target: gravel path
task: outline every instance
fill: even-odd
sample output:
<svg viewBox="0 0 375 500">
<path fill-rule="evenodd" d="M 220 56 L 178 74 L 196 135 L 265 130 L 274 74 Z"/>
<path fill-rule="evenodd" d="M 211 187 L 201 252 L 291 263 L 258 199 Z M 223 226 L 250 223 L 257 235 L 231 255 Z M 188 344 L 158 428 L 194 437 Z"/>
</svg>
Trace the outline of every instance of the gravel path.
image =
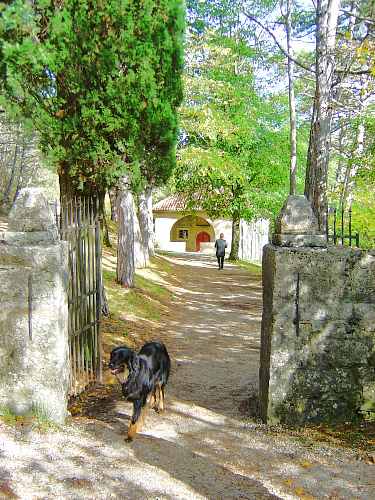
<svg viewBox="0 0 375 500">
<path fill-rule="evenodd" d="M 250 394 L 255 390 L 258 376 L 261 310 L 261 285 L 258 278 L 237 267 L 227 265 L 223 271 L 218 271 L 213 259 L 190 255 L 176 256 L 165 257 L 174 267 L 173 303 L 159 336 L 167 345 L 173 360 L 172 375 L 167 390 L 167 411 L 161 416 L 150 411 L 143 432 L 128 446 L 123 440 L 131 406 L 122 400 L 117 389 L 105 392 L 86 418 L 73 418 L 63 429 L 43 435 L 26 424 L 17 428 L 0 427 L 0 498 L 45 499 L 269 499 L 275 498 L 292 499 L 375 499 L 375 467 L 356 460 L 350 452 L 322 446 L 307 446 L 293 438 L 270 431 L 264 426 L 245 419 L 244 412 Z"/>
</svg>

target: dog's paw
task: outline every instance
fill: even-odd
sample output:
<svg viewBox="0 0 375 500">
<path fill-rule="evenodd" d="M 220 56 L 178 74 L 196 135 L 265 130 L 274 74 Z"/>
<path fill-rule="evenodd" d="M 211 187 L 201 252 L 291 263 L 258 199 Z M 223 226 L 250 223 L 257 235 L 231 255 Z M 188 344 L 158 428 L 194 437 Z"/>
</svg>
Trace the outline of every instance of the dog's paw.
<svg viewBox="0 0 375 500">
<path fill-rule="evenodd" d="M 125 443 L 126 443 L 128 444 L 132 442 L 133 440 L 133 438 L 128 436 L 124 439 Z"/>
</svg>

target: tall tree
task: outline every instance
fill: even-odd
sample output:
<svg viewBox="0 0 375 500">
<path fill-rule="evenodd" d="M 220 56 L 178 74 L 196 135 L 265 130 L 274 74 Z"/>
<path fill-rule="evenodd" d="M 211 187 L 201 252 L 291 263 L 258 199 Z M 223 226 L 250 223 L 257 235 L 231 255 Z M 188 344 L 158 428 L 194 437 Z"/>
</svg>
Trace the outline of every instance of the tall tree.
<svg viewBox="0 0 375 500">
<path fill-rule="evenodd" d="M 108 0 L 79 1 L 75 0 L 26 2 L 15 0 L 3 9 L 0 24 L 3 84 L 2 92 L 25 116 L 30 117 L 39 134 L 42 149 L 58 165 L 63 193 L 68 195 L 71 190 L 102 191 L 107 186 L 113 185 L 122 173 L 131 170 L 136 171 L 144 150 L 144 127 L 147 123 L 147 110 L 158 96 L 160 83 L 154 74 L 161 60 L 157 38 L 154 44 L 152 36 L 157 37 L 158 26 L 165 19 L 165 30 L 171 29 L 173 21 L 165 2 L 150 0 L 143 2 Z M 171 4 L 181 5 L 177 0 Z"/>
<path fill-rule="evenodd" d="M 271 101 L 265 96 L 261 98 L 256 91 L 253 73 L 253 52 L 235 30 L 233 37 L 218 36 L 214 30 L 205 30 L 204 34 L 191 30 L 187 46 L 186 82 L 187 96 L 181 111 L 182 121 L 181 139 L 178 154 L 178 165 L 175 177 L 176 189 L 188 195 L 191 207 L 197 204 L 214 217 L 228 217 L 233 221 L 232 247 L 231 258 L 238 258 L 239 222 L 241 217 L 250 219 L 257 216 L 274 213 L 287 191 L 288 168 L 287 111 L 285 98 L 277 96 Z"/>
<path fill-rule="evenodd" d="M 118 207 L 126 206 L 131 211 L 128 215 L 132 220 L 132 226 L 136 232 L 131 242 L 128 238 L 129 245 L 123 253 L 118 255 L 123 269 L 129 269 L 126 274 L 129 278 L 122 280 L 118 274 L 118 280 L 124 286 L 129 287 L 133 286 L 134 262 L 139 267 L 144 267 L 148 262 L 150 251 L 153 252 L 152 235 L 153 230 L 152 215 L 152 187 L 166 181 L 170 175 L 175 164 L 175 148 L 178 132 L 177 109 L 182 99 L 182 88 L 181 77 L 183 61 L 182 46 L 183 48 L 184 12 L 182 0 L 159 0 L 155 5 L 150 22 L 147 26 L 147 36 L 148 46 L 152 48 L 152 55 L 151 60 L 154 86 L 149 98 L 141 105 L 140 120 L 140 128 L 142 132 L 142 146 L 139 165 L 140 177 L 131 179 L 131 185 L 127 182 L 120 182 L 117 196 L 129 202 L 118 202 Z M 134 195 L 129 190 L 138 191 L 138 211 L 134 203 L 130 203 L 129 198 Z M 126 233 L 128 229 L 119 224 L 119 242 L 122 238 L 122 232 Z M 121 221 L 126 219 L 121 215 Z"/>
<path fill-rule="evenodd" d="M 307 163 L 305 194 L 311 202 L 314 211 L 317 216 L 319 226 L 321 231 L 325 229 L 327 202 L 327 180 L 330 151 L 332 112 L 332 91 L 335 74 L 335 57 L 336 33 L 340 4 L 340 0 L 317 0 L 316 37 L 316 60 L 315 93 Z"/>
<path fill-rule="evenodd" d="M 4 76 L 3 92 L 24 116 L 30 117 L 39 133 L 42 148 L 58 166 L 62 196 L 71 197 L 77 190 L 92 193 L 101 193 L 118 182 L 121 190 L 128 189 L 130 177 L 132 187 L 140 184 L 141 176 L 140 166 L 152 151 L 151 134 L 167 151 L 176 134 L 175 102 L 181 98 L 173 94 L 167 99 L 174 78 L 178 83 L 183 24 L 183 0 L 151 0 L 141 1 L 95 0 L 91 2 L 78 0 L 27 2 L 17 0 L 3 9 L 0 25 L 2 61 L 1 69 Z M 161 161 L 157 175 L 170 167 Z M 131 206 L 120 199 L 117 207 Z M 128 193 L 119 191 L 120 196 L 128 197 Z"/>
<path fill-rule="evenodd" d="M 286 0 L 286 11 L 284 15 L 286 29 L 288 58 L 288 81 L 289 101 L 290 135 L 290 195 L 296 195 L 296 181 L 297 159 L 297 133 L 296 112 L 296 108 L 294 88 L 294 68 L 292 40 L 292 0 Z"/>
</svg>

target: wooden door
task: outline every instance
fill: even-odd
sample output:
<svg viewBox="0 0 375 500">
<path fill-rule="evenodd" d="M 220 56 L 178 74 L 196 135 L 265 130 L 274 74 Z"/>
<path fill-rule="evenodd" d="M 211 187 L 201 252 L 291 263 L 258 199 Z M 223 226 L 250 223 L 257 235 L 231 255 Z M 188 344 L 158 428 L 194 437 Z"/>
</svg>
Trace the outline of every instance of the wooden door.
<svg viewBox="0 0 375 500">
<path fill-rule="evenodd" d="M 200 244 L 203 242 L 210 242 L 210 236 L 207 232 L 203 231 L 199 233 L 198 233 L 196 237 L 196 250 L 197 252 L 200 251 Z"/>
</svg>

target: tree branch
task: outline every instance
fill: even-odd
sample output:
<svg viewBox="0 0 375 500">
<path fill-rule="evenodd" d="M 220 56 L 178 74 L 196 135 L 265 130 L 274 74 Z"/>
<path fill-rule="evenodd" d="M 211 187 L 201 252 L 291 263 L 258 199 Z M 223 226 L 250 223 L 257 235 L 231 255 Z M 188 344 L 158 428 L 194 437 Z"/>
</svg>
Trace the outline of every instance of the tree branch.
<svg viewBox="0 0 375 500">
<path fill-rule="evenodd" d="M 344 69 L 337 69 L 336 67 L 335 72 L 335 73 L 339 74 L 343 74 L 348 76 L 365 75 L 371 75 L 371 71 L 370 69 L 362 70 L 353 70 L 355 71 Z"/>
<path fill-rule="evenodd" d="M 364 22 L 373 25 L 375 25 L 375 20 L 370 18 L 358 16 L 357 14 L 350 11 L 344 9 L 340 9 L 340 12 L 350 17 L 354 17 L 361 22 Z"/>
<path fill-rule="evenodd" d="M 309 72 L 315 74 L 315 71 L 309 67 L 300 62 L 294 58 L 290 56 L 290 55 L 282 46 L 277 39 L 275 35 L 267 26 L 262 23 L 255 17 L 248 13 L 244 12 L 245 16 L 250 20 L 254 22 L 264 30 L 271 36 L 278 47 L 286 57 L 287 57 L 297 65 L 302 68 Z"/>
</svg>

